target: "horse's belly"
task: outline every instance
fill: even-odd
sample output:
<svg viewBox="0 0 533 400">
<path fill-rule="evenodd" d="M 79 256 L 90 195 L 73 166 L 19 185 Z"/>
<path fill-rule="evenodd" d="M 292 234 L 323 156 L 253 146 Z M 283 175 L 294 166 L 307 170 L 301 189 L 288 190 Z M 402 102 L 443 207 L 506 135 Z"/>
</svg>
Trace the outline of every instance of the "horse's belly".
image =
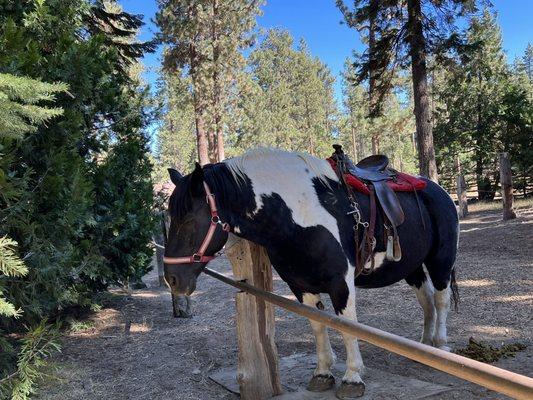
<svg viewBox="0 0 533 400">
<path fill-rule="evenodd" d="M 366 275 L 360 274 L 355 280 L 356 287 L 363 288 L 378 288 L 388 286 L 400 281 L 408 276 L 418 268 L 419 264 L 415 263 L 385 261 L 382 265 L 376 267 L 374 271 L 370 274 Z"/>
</svg>

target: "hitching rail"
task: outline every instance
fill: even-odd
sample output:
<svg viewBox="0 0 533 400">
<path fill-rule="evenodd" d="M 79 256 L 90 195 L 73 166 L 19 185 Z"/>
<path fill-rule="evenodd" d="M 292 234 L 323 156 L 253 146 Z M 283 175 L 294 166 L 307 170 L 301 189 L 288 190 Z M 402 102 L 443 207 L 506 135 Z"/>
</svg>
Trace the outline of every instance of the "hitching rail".
<svg viewBox="0 0 533 400">
<path fill-rule="evenodd" d="M 204 268 L 205 273 L 221 281 L 276 305 L 343 332 L 351 334 L 364 341 L 460 378 L 477 384 L 517 399 L 533 400 L 533 379 L 523 375 L 518 374 L 455 354 L 448 352 L 396 335 L 359 323 L 352 322 L 348 320 L 296 302 L 275 294 L 258 289 L 244 282 L 234 280 L 208 268 Z"/>
</svg>

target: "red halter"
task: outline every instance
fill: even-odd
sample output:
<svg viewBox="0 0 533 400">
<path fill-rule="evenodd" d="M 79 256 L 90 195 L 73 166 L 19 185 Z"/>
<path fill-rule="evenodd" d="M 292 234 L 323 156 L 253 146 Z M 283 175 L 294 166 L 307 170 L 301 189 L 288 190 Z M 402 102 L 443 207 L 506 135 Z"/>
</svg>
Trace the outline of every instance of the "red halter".
<svg viewBox="0 0 533 400">
<path fill-rule="evenodd" d="M 203 182 L 206 194 L 206 200 L 210 208 L 211 218 L 210 226 L 200 247 L 192 256 L 180 257 L 164 257 L 162 261 L 166 264 L 179 264 L 202 263 L 206 263 L 216 257 L 214 256 L 208 256 L 204 255 L 215 233 L 217 225 L 221 225 L 223 230 L 227 232 L 230 232 L 230 227 L 227 223 L 223 223 L 219 218 L 214 195 L 205 181 Z"/>
</svg>

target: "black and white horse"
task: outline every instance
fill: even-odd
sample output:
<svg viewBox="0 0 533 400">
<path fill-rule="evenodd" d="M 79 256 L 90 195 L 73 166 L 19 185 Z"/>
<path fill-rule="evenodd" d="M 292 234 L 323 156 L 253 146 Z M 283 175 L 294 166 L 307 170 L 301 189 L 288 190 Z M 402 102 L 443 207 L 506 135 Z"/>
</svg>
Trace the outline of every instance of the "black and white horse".
<svg viewBox="0 0 533 400">
<path fill-rule="evenodd" d="M 275 150 L 259 149 L 214 165 L 199 166 L 189 175 L 183 176 L 174 170 L 168 170 L 176 187 L 169 202 L 171 220 L 165 252 L 165 277 L 173 293 L 179 295 L 189 295 L 195 290 L 197 278 L 208 260 L 225 245 L 228 234 L 217 222 L 224 221 L 234 234 L 264 246 L 276 271 L 288 285 L 300 302 L 313 307 L 321 307 L 321 294 L 329 294 L 336 314 L 356 321 L 356 287 L 367 288 L 383 287 L 405 279 L 414 289 L 424 313 L 423 343 L 447 350 L 446 318 L 455 289 L 454 268 L 458 239 L 458 218 L 454 202 L 441 187 L 429 180 L 425 189 L 418 192 L 420 207 L 413 193 L 397 193 L 407 219 L 398 229 L 403 255 L 399 263 L 385 260 L 385 244 L 383 240 L 383 222 L 379 214 L 376 223 L 375 269 L 371 274 L 355 276 L 354 220 L 348 213 L 351 209 L 347 196 L 328 162 L 308 155 Z M 319 391 L 333 387 L 334 381 L 330 370 L 335 359 L 325 326 L 310 320 L 316 339 L 318 363 L 308 389 Z M 342 399 L 363 395 L 364 384 L 361 378 L 363 363 L 356 338 L 343 334 L 347 354 L 346 371 L 336 395 Z M 369 219 L 369 197 L 357 192 L 356 196 L 364 221 Z M 200 246 L 204 250 L 197 255 Z"/>
</svg>

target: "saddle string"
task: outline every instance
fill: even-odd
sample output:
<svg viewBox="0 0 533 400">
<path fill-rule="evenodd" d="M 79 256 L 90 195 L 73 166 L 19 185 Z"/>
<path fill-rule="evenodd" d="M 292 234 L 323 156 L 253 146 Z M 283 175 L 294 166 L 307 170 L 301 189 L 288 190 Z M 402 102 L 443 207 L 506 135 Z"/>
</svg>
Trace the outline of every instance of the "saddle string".
<svg viewBox="0 0 533 400">
<path fill-rule="evenodd" d="M 362 275 L 368 275 L 374 270 L 374 263 L 373 250 L 376 244 L 376 240 L 374 236 L 375 222 L 375 198 L 373 195 L 373 187 L 371 191 L 371 203 L 374 202 L 374 208 L 371 204 L 371 213 L 369 222 L 363 221 L 361 212 L 352 189 L 347 183 L 345 179 L 345 174 L 347 170 L 344 159 L 344 155 L 341 149 L 334 146 L 335 151 L 332 157 L 336 160 L 336 173 L 342 186 L 346 193 L 352 210 L 348 212 L 354 218 L 355 224 L 353 228 L 354 232 L 355 252 L 355 262 L 356 260 L 355 277 Z M 359 230 L 361 226 L 363 230 L 363 240 L 359 242 Z M 370 257 L 371 264 L 369 268 L 364 268 Z"/>
</svg>

